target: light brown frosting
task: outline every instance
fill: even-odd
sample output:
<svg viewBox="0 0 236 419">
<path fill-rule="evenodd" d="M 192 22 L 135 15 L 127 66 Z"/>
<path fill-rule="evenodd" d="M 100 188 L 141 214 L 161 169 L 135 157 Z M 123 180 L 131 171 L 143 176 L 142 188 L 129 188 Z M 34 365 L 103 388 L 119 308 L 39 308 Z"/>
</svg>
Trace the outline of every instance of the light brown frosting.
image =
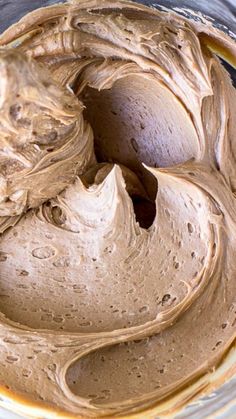
<svg viewBox="0 0 236 419">
<path fill-rule="evenodd" d="M 95 416 L 128 414 L 151 406 L 217 366 L 235 338 L 236 324 L 236 285 L 235 281 L 236 211 L 235 193 L 236 187 L 236 94 L 228 74 L 217 57 L 206 45 L 222 45 L 234 57 L 236 45 L 225 35 L 204 25 L 188 22 L 175 14 L 159 12 L 128 1 L 84 0 L 37 10 L 6 31 L 0 38 L 0 216 L 1 235 L 0 244 L 0 331 L 1 359 L 0 380 L 11 391 L 79 415 Z"/>
</svg>

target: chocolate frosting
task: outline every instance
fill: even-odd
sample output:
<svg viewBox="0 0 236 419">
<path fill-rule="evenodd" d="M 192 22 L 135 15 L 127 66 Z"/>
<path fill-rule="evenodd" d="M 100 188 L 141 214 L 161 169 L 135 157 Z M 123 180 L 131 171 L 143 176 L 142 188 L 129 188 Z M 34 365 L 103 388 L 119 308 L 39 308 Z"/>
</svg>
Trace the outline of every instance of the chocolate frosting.
<svg viewBox="0 0 236 419">
<path fill-rule="evenodd" d="M 235 42 L 212 27 L 188 21 L 172 13 L 159 12 L 131 2 L 103 0 L 81 0 L 33 11 L 2 34 L 0 40 L 0 229 L 0 331 L 1 359 L 0 380 L 10 391 L 78 415 L 99 416 L 128 414 L 151 406 L 216 367 L 234 340 L 236 329 L 236 292 L 234 255 L 236 243 L 236 142 L 236 94 L 230 78 L 217 56 L 224 46 L 224 56 L 236 57 Z"/>
</svg>

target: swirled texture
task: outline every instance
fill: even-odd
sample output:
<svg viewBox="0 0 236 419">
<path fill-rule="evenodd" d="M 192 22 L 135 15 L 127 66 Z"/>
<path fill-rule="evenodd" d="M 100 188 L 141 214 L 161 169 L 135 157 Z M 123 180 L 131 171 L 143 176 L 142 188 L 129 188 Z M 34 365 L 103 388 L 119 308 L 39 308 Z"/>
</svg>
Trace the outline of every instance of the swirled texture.
<svg viewBox="0 0 236 419">
<path fill-rule="evenodd" d="M 212 49 L 216 48 L 230 58 L 236 57 L 234 42 L 213 28 L 196 23 L 191 23 L 171 13 L 160 12 L 126 1 L 80 0 L 35 11 L 7 30 L 0 38 L 0 181 L 1 188 L 0 203 L 1 236 L 0 241 L 0 328 L 1 360 L 0 381 L 12 391 L 78 415 L 100 416 L 128 414 L 149 407 L 215 367 L 234 340 L 236 328 L 236 292 L 234 255 L 236 243 L 236 141 L 236 95 L 229 76 Z"/>
</svg>

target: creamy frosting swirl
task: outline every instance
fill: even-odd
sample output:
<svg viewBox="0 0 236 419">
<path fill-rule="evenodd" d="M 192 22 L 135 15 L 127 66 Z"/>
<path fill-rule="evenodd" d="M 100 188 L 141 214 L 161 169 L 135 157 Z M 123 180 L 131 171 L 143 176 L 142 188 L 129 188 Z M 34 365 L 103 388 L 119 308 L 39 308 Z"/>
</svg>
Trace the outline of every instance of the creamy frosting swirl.
<svg viewBox="0 0 236 419">
<path fill-rule="evenodd" d="M 0 38 L 0 229 L 0 328 L 1 360 L 0 381 L 11 391 L 78 415 L 99 416 L 128 414 L 149 407 L 216 367 L 235 338 L 236 317 L 234 252 L 236 237 L 236 202 L 235 135 L 236 93 L 228 74 L 212 49 L 223 45 L 228 56 L 236 57 L 235 43 L 216 29 L 186 20 L 172 13 L 159 12 L 128 1 L 83 0 L 36 10 L 7 30 Z"/>
</svg>

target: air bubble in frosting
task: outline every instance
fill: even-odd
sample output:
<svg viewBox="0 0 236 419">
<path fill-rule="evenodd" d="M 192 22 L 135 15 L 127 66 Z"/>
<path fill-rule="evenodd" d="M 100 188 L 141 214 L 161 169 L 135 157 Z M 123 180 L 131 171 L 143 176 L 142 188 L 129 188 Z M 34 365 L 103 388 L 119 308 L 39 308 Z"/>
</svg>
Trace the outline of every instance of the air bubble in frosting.
<svg viewBox="0 0 236 419">
<path fill-rule="evenodd" d="M 32 250 L 32 256 L 38 259 L 46 259 L 50 258 L 54 256 L 56 252 L 54 248 L 49 246 L 46 246 L 42 247 L 36 248 Z"/>
</svg>

